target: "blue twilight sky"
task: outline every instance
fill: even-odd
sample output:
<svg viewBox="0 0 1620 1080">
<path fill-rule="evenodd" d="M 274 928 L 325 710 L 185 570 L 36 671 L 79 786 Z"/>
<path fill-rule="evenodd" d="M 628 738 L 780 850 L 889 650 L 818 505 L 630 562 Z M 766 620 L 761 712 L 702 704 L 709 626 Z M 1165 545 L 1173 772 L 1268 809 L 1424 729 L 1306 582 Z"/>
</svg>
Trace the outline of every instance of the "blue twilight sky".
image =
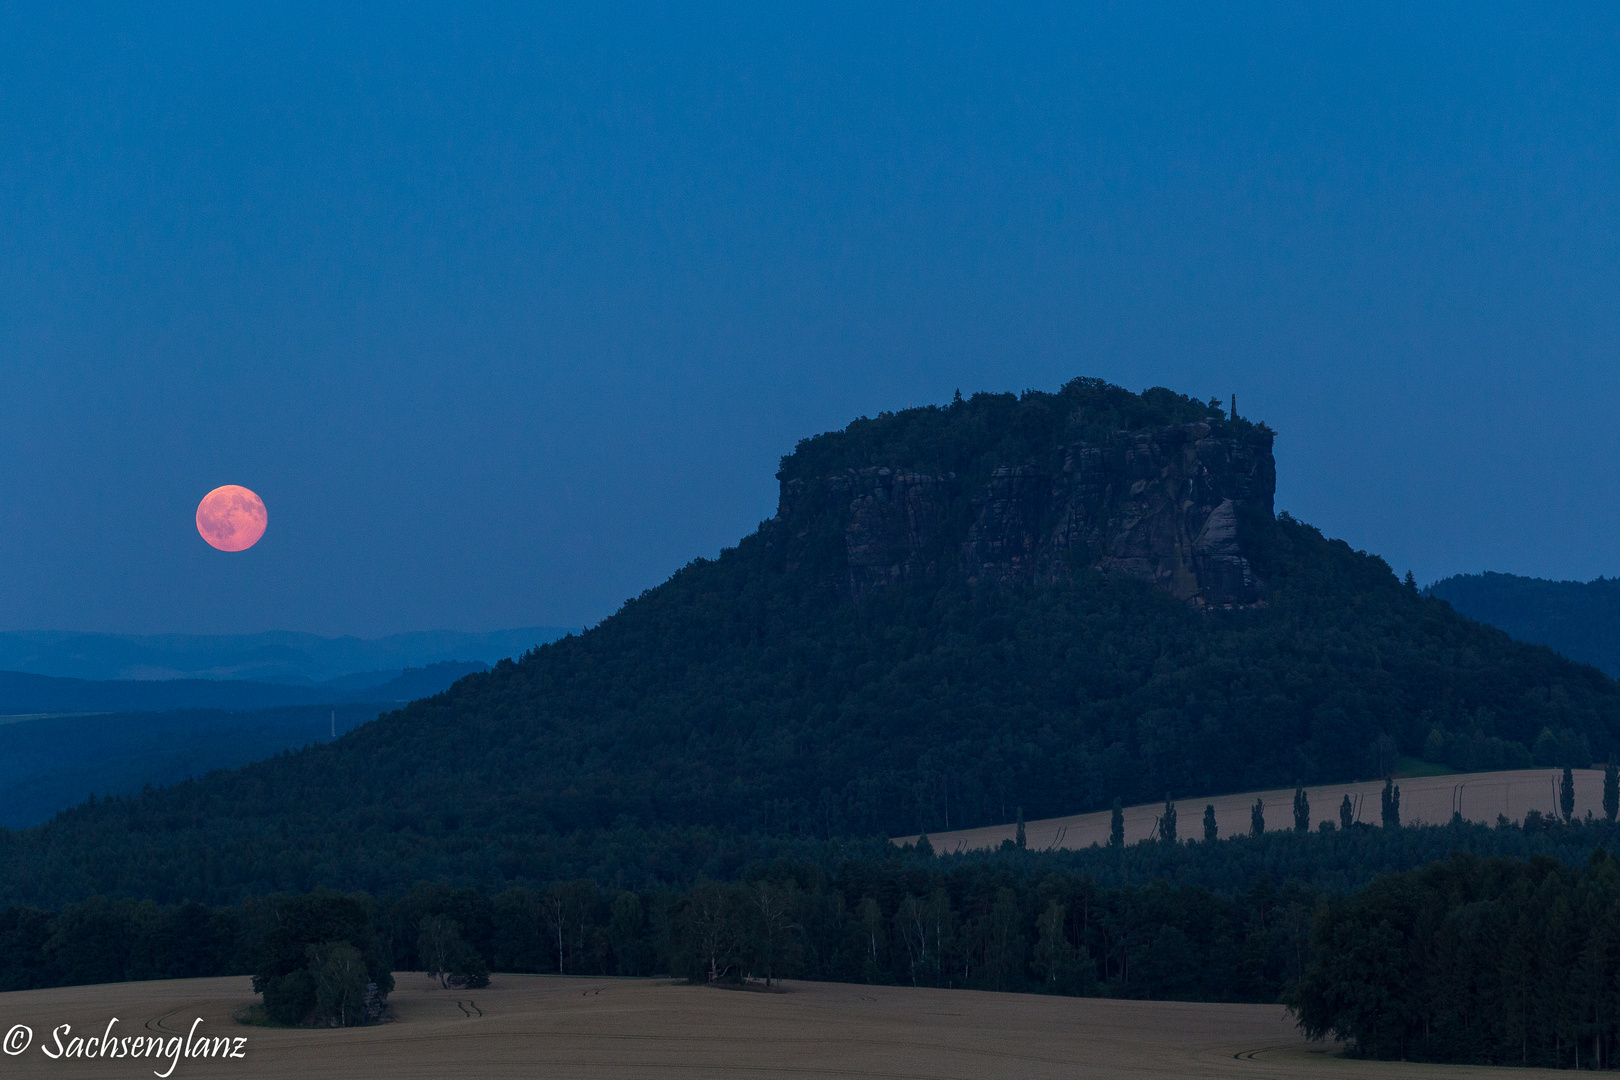
<svg viewBox="0 0 1620 1080">
<path fill-rule="evenodd" d="M 811 5 L 502 6 L 315 5 L 0 6 L 0 630 L 385 632 L 593 622 L 696 555 L 712 555 L 774 512 L 776 459 L 802 437 L 880 410 L 948 400 L 952 391 L 1052 389 L 1074 375 L 1225 397 L 1278 430 L 1279 506 L 1428 579 L 1487 568 L 1562 578 L 1620 574 L 1620 9 L 1497 5 Z M 207 549 L 191 524 L 197 499 L 224 482 L 254 487 L 270 506 L 267 538 L 242 556 Z"/>
</svg>

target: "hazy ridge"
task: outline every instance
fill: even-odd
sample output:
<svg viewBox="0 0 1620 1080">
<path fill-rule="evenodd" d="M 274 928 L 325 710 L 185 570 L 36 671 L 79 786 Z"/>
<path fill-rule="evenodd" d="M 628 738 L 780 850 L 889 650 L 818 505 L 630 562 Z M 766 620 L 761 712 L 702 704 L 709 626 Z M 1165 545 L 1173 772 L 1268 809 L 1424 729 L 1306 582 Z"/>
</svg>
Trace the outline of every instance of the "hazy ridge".
<svg viewBox="0 0 1620 1080">
<path fill-rule="evenodd" d="M 391 672 L 454 660 L 492 664 L 564 635 L 566 628 L 541 626 L 488 632 L 424 631 L 367 639 L 352 636 L 332 637 L 289 631 L 236 635 L 133 635 L 68 632 L 0 632 L 0 670 L 87 680 L 140 680 L 213 679 L 310 685 L 366 672 Z"/>
<path fill-rule="evenodd" d="M 1433 583 L 1424 591 L 1445 601 L 1462 614 L 1497 627 L 1519 640 L 1547 645 L 1566 657 L 1596 666 L 1612 677 L 1620 677 L 1620 580 L 1601 577 L 1589 582 L 1558 581 L 1492 572 L 1473 575 L 1456 575 Z"/>
</svg>

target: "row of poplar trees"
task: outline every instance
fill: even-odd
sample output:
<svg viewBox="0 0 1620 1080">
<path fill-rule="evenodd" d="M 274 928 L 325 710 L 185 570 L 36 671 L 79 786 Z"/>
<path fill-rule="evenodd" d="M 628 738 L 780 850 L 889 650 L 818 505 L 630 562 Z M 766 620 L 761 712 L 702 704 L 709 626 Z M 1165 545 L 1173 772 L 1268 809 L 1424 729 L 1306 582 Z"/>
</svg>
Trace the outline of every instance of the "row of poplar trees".
<svg viewBox="0 0 1620 1080">
<path fill-rule="evenodd" d="M 1179 843 L 1176 802 L 1167 793 L 1163 812 L 1157 822 L 1154 838 L 1167 843 Z M 1400 827 L 1400 788 L 1387 778 L 1382 794 L 1381 822 L 1386 827 Z M 1307 793 L 1303 787 L 1296 787 L 1293 802 L 1294 831 L 1310 832 L 1311 813 Z M 1346 793 L 1339 807 L 1339 822 L 1336 826 L 1330 819 L 1319 822 L 1319 831 L 1328 832 L 1336 828 L 1350 829 L 1354 823 L 1355 809 L 1350 796 Z M 1112 811 L 1109 847 L 1121 848 L 1125 845 L 1122 801 L 1116 798 Z M 1250 835 L 1259 836 L 1266 832 L 1264 799 L 1258 798 L 1251 808 Z M 1203 816 L 1203 837 L 1206 842 L 1218 839 L 1218 825 L 1214 805 L 1207 804 Z M 1015 846 L 1021 849 L 1025 847 L 1025 828 L 1020 807 Z M 1573 807 L 1573 790 L 1571 786 L 1570 802 Z M 1566 769 L 1566 783 L 1571 770 Z"/>
<path fill-rule="evenodd" d="M 1620 812 L 1620 767 L 1611 762 L 1606 766 L 1602 800 L 1606 817 L 1612 823 Z M 1400 827 L 1400 788 L 1387 777 L 1381 796 L 1381 824 L 1385 827 Z M 1158 821 L 1155 835 L 1160 840 L 1171 843 L 1178 842 L 1177 806 L 1167 793 L 1163 813 Z M 1565 766 L 1559 785 L 1559 812 L 1566 823 L 1572 819 L 1575 805 L 1573 769 Z M 1311 811 L 1304 787 L 1296 787 L 1293 802 L 1294 829 L 1298 832 L 1310 832 Z M 1325 832 L 1338 828 L 1350 829 L 1354 823 L 1355 810 L 1350 796 L 1346 793 L 1339 807 L 1339 825 L 1327 820 L 1319 821 L 1319 830 Z M 1121 800 L 1116 799 L 1112 810 L 1110 847 L 1124 847 L 1123 809 Z M 1251 808 L 1250 835 L 1259 836 L 1266 831 L 1263 800 L 1258 798 Z M 1210 803 L 1204 810 L 1203 830 L 1205 841 L 1213 841 L 1219 836 L 1214 806 Z M 1024 848 L 1024 823 L 1020 807 L 1017 848 Z M 1531 811 L 1533 827 L 1541 818 L 1539 811 Z"/>
</svg>

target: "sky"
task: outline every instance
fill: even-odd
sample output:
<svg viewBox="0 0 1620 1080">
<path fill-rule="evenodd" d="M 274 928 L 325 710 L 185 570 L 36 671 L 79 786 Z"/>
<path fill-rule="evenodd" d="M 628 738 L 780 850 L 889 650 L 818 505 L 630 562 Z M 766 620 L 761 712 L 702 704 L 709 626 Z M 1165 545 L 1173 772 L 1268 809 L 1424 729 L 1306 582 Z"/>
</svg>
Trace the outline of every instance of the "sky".
<svg viewBox="0 0 1620 1080">
<path fill-rule="evenodd" d="M 801 438 L 867 415 L 981 390 L 1054 389 L 1077 374 L 1225 399 L 1277 430 L 1278 506 L 1424 580 L 1487 569 L 1576 580 L 1620 573 L 1620 8 L 1558 5 L 801 5 L 322 5 L 0 5 L 0 630 L 356 633 L 593 623 L 696 556 L 713 556 L 775 512 L 777 460 Z M 197 500 L 222 483 L 251 487 L 269 506 L 265 539 L 240 555 L 211 550 L 192 525 Z"/>
</svg>

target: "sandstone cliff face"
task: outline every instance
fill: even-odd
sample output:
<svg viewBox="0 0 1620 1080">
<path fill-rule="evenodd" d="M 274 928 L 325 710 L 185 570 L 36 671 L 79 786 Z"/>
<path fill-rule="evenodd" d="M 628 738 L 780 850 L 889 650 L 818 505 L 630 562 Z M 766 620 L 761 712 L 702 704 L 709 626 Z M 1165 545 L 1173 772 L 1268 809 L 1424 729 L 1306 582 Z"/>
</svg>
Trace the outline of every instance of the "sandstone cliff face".
<svg viewBox="0 0 1620 1080">
<path fill-rule="evenodd" d="M 1248 605 L 1260 601 L 1262 588 L 1245 553 L 1241 509 L 1273 512 L 1275 473 L 1271 434 L 1266 428 L 1212 421 L 1114 434 L 1104 443 L 1060 447 L 1047 463 L 1008 464 L 994 470 L 986 482 L 970 486 L 954 474 L 934 475 L 881 467 L 783 483 L 776 520 L 792 566 L 813 563 L 831 574 L 840 593 L 853 598 L 891 583 L 934 579 L 953 566 L 971 580 L 1006 585 L 1053 579 L 1086 567 L 1117 570 L 1152 583 L 1194 606 Z"/>
</svg>

